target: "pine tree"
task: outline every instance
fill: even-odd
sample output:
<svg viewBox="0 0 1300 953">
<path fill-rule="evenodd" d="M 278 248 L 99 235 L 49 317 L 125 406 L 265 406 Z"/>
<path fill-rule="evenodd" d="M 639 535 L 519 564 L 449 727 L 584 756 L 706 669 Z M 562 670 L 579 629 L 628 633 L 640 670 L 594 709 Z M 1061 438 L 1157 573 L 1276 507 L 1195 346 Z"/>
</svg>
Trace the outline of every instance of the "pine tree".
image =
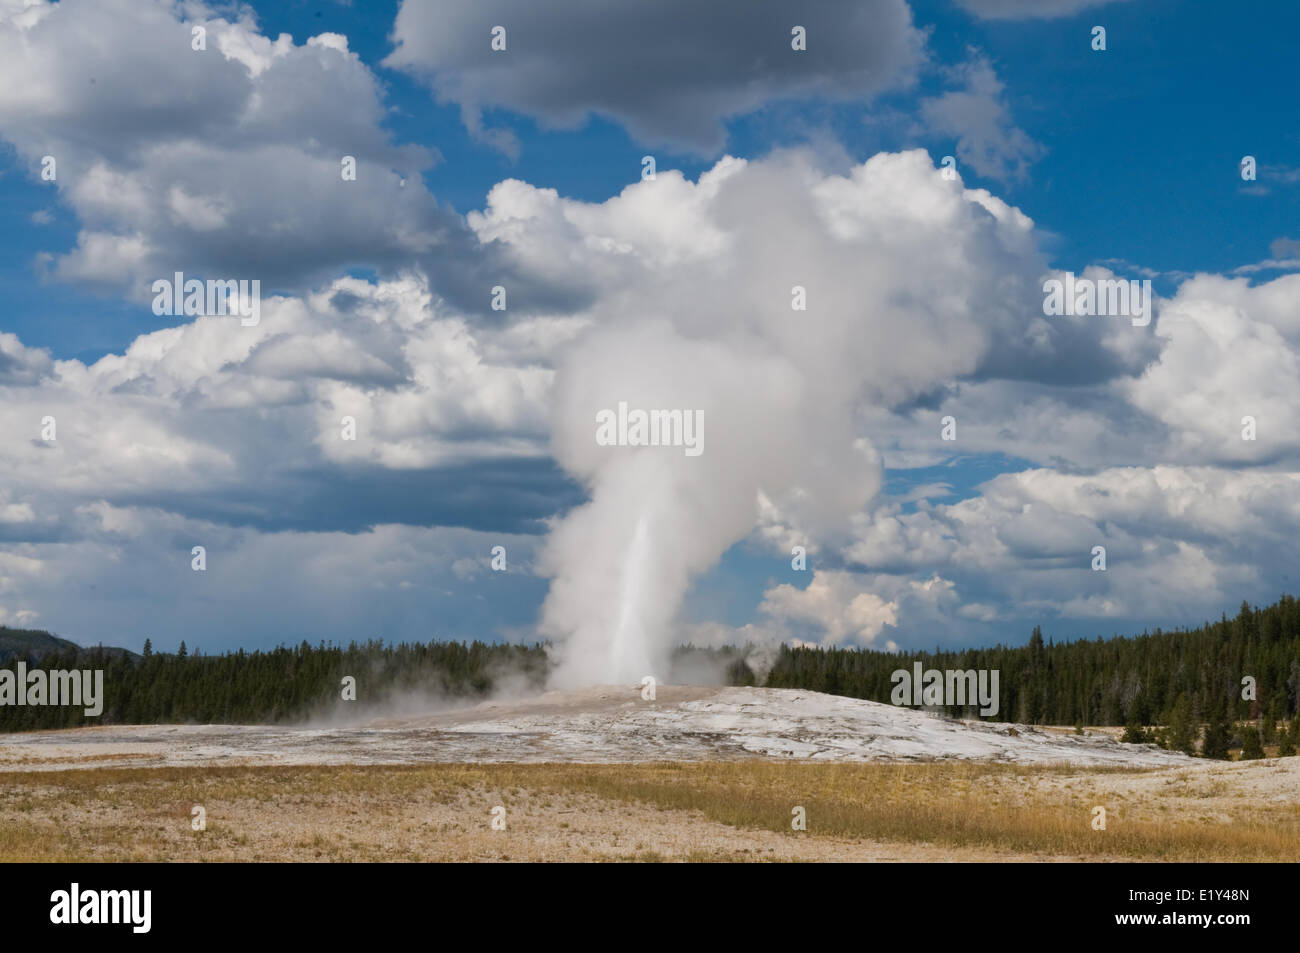
<svg viewBox="0 0 1300 953">
<path fill-rule="evenodd" d="M 1186 693 L 1180 693 L 1175 703 L 1170 716 L 1168 739 L 1170 749 L 1191 755 L 1195 753 L 1195 729 L 1192 722 L 1190 702 Z"/>
<path fill-rule="evenodd" d="M 1149 742 L 1142 725 L 1138 721 L 1135 714 L 1130 716 L 1121 739 L 1121 742 L 1142 744 Z"/>
<path fill-rule="evenodd" d="M 1202 748 L 1202 756 L 1206 758 L 1221 759 L 1229 759 L 1229 744 L 1231 728 L 1224 701 L 1220 696 L 1215 702 L 1206 727 Z"/>
<path fill-rule="evenodd" d="M 1244 738 L 1241 756 L 1241 760 L 1253 760 L 1265 758 L 1265 754 L 1262 744 L 1259 730 L 1255 725 L 1247 724 L 1242 726 Z"/>
<path fill-rule="evenodd" d="M 142 652 L 143 657 L 147 658 L 151 657 L 153 653 L 151 640 L 146 637 Z"/>
<path fill-rule="evenodd" d="M 1277 730 L 1277 722 L 1275 717 L 1270 713 L 1262 716 L 1260 723 L 1260 729 L 1261 739 L 1264 744 L 1271 744 L 1276 740 Z"/>
<path fill-rule="evenodd" d="M 1282 735 L 1279 750 L 1279 756 L 1288 757 L 1297 755 L 1297 746 L 1300 741 L 1300 715 L 1292 718 L 1287 731 Z"/>
</svg>

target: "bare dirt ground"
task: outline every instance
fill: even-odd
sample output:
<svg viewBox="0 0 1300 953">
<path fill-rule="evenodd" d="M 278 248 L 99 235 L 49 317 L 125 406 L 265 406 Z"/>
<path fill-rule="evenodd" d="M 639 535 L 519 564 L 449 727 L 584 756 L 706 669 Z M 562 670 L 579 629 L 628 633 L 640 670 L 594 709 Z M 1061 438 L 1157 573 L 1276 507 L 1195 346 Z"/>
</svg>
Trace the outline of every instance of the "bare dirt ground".
<svg viewBox="0 0 1300 953">
<path fill-rule="evenodd" d="M 743 861 L 942 861 L 1023 859 L 1015 852 L 874 841 L 738 828 L 710 819 L 697 811 L 675 811 L 583 794 L 557 794 L 516 788 L 509 796 L 484 789 L 465 791 L 448 800 L 387 796 L 367 797 L 363 803 L 338 792 L 311 799 L 250 797 L 213 806 L 206 833 L 192 832 L 190 803 L 161 803 L 149 823 L 153 833 L 125 845 L 112 836 L 86 836 L 86 849 L 73 852 L 84 860 L 325 861 L 514 861 L 529 862 L 702 860 Z M 60 812 L 55 822 L 89 832 L 141 828 L 137 805 L 100 803 Z M 505 830 L 493 830 L 490 809 L 506 801 Z M 10 812 L 2 811 L 0 821 L 9 820 Z"/>
<path fill-rule="evenodd" d="M 1300 758 L 1257 762 L 1139 770 L 956 763 L 845 765 L 761 761 L 646 765 L 444 765 L 357 767 L 334 766 L 108 769 L 0 773 L 0 860 L 329 861 L 951 861 L 1294 860 L 1300 847 Z M 1106 830 L 1092 826 L 1097 804 L 1108 811 Z M 807 830 L 792 829 L 793 809 L 802 807 Z M 204 808 L 204 830 L 193 830 L 194 807 Z M 496 808 L 505 829 L 493 829 Z"/>
</svg>

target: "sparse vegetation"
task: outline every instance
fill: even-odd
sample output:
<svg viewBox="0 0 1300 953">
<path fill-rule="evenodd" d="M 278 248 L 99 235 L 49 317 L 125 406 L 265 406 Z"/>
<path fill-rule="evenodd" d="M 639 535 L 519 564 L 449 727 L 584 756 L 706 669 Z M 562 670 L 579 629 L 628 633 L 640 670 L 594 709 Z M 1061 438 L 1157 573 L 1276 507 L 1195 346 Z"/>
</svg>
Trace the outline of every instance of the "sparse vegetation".
<svg viewBox="0 0 1300 953">
<path fill-rule="evenodd" d="M 1291 860 L 1300 853 L 1300 808 L 1295 799 L 1255 798 L 1221 773 L 1270 769 L 1228 765 L 1172 770 L 1049 768 L 966 762 L 911 764 L 797 764 L 758 761 L 624 765 L 529 764 L 332 767 L 119 768 L 0 774 L 0 860 L 501 860 L 558 859 L 717 860 L 881 857 L 951 856 L 969 859 L 1132 859 L 1180 861 Z M 488 809 L 498 803 L 508 808 L 509 833 L 490 831 Z M 198 834 L 190 829 L 191 805 L 206 805 L 209 829 Z M 1108 828 L 1098 833 L 1088 824 L 1094 804 L 1108 805 Z M 790 831 L 791 805 L 807 808 L 808 832 Z"/>
</svg>

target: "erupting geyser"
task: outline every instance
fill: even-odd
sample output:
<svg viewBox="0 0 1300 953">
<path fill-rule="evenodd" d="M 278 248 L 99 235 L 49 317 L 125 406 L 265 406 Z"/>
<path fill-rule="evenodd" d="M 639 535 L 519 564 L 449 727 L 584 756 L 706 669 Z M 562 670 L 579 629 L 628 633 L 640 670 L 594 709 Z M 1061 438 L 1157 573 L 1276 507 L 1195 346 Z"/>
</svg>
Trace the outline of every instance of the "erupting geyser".
<svg viewBox="0 0 1300 953">
<path fill-rule="evenodd" d="M 669 652 L 683 636 L 677 616 L 691 582 L 758 526 L 786 559 L 792 544 L 824 551 L 848 539 L 849 522 L 880 488 L 880 456 L 864 438 L 862 411 L 898 407 L 976 369 L 995 341 L 1004 352 L 1023 346 L 1025 318 L 1010 303 L 1035 302 L 1042 263 L 1033 245 L 1031 220 L 988 194 L 944 179 L 923 152 L 879 155 L 841 176 L 822 172 L 808 153 L 796 150 L 753 163 L 725 158 L 693 185 L 672 171 L 636 184 L 598 207 L 569 203 L 554 213 L 581 223 L 594 281 L 620 291 L 602 295 L 587 316 L 591 323 L 556 366 L 552 428 L 554 457 L 589 491 L 589 501 L 555 523 L 540 565 L 552 579 L 540 626 L 559 651 L 555 687 L 637 683 L 647 674 L 665 682 Z M 676 422 L 707 423 L 707 440 L 676 440 Z"/>
</svg>

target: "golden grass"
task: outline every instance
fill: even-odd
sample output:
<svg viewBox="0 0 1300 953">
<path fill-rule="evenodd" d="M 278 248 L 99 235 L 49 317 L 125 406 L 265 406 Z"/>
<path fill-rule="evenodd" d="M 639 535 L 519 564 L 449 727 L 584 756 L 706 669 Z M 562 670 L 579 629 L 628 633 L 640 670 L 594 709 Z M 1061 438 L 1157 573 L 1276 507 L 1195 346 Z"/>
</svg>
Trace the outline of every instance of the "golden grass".
<svg viewBox="0 0 1300 953">
<path fill-rule="evenodd" d="M 736 762 L 711 765 L 646 765 L 631 774 L 591 771 L 581 779 L 584 789 L 608 797 L 637 799 L 674 810 L 698 810 L 711 818 L 737 827 L 788 830 L 793 804 L 805 807 L 810 835 L 986 847 L 1016 852 L 1177 861 L 1293 860 L 1300 855 L 1300 805 L 1262 807 L 1255 803 L 1236 804 L 1228 822 L 1207 824 L 1202 813 L 1161 816 L 1158 803 L 1130 804 L 1094 789 L 1047 797 L 1034 791 L 1034 782 L 1044 777 L 1142 774 L 1132 769 L 1072 769 L 966 763 L 793 765 L 768 762 Z M 1106 831 L 1092 830 L 1092 809 L 1099 804 L 1107 809 Z M 1187 794 L 1196 797 L 1227 794 L 1228 781 L 1215 779 L 1211 795 L 1199 790 Z"/>
<path fill-rule="evenodd" d="M 1234 778 L 1161 770 L 1163 784 L 1143 785 L 1151 771 L 944 762 L 913 764 L 806 764 L 754 761 L 620 765 L 524 764 L 479 765 L 126 768 L 0 773 L 0 860 L 477 860 L 532 859 L 723 860 L 754 859 L 741 833 L 696 844 L 671 857 L 642 835 L 649 818 L 662 825 L 708 822 L 744 832 L 771 832 L 843 848 L 846 841 L 941 845 L 1022 856 L 1185 861 L 1291 861 L 1300 855 L 1300 804 L 1237 795 Z M 577 846 L 582 820 L 602 811 L 613 832 L 599 848 Z M 488 832 L 486 811 L 496 803 L 506 807 L 511 818 L 512 846 Z M 807 811 L 807 833 L 791 831 L 791 811 L 797 804 Z M 190 830 L 191 806 L 207 809 L 207 831 Z M 1092 808 L 1107 808 L 1107 830 L 1092 830 Z"/>
</svg>

